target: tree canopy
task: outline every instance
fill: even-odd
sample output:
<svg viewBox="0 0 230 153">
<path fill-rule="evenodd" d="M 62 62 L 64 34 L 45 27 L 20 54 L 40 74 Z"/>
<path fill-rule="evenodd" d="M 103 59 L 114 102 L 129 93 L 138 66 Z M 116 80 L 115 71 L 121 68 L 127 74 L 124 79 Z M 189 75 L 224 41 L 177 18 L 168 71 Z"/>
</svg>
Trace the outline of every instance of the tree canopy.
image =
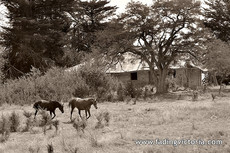
<svg viewBox="0 0 230 153">
<path fill-rule="evenodd" d="M 107 6 L 110 2 L 106 0 L 91 0 L 89 1 L 78 1 L 75 3 L 75 7 L 74 11 L 70 12 L 69 13 L 69 14 L 71 18 L 73 29 L 72 27 L 71 33 L 71 37 L 70 41 L 71 47 L 75 50 L 73 51 L 82 52 L 92 52 L 91 46 L 94 44 L 94 41 L 96 37 L 96 33 L 99 31 L 103 30 L 107 27 L 110 22 L 109 18 L 111 18 L 115 15 L 116 7 L 114 6 Z"/>
<path fill-rule="evenodd" d="M 211 29 L 212 30 L 214 35 L 219 39 L 226 42 L 230 40 L 230 4 L 230 0 L 206 0 L 205 3 L 207 6 L 208 7 L 204 8 L 204 17 L 205 15 L 204 22 L 205 26 Z"/>
<path fill-rule="evenodd" d="M 150 69 L 150 75 L 157 79 L 155 81 L 157 88 L 157 93 L 163 93 L 167 91 L 166 79 L 170 64 L 183 57 L 184 58 L 192 57 L 197 58 L 200 53 L 203 41 L 205 41 L 205 33 L 200 20 L 200 3 L 188 0 L 179 0 L 175 1 L 155 1 L 150 7 L 139 2 L 130 2 L 127 7 L 125 13 L 120 16 L 109 29 L 100 34 L 101 39 L 99 39 L 98 48 L 104 48 L 103 51 L 106 51 L 105 55 L 113 55 L 118 58 L 122 54 L 129 52 L 147 63 Z"/>
<path fill-rule="evenodd" d="M 206 45 L 206 52 L 204 58 L 204 64 L 209 71 L 214 77 L 218 76 L 221 78 L 220 83 L 222 83 L 223 79 L 230 74 L 230 70 L 229 72 L 230 66 L 230 59 L 229 61 L 230 55 L 230 43 L 229 45 L 230 37 L 230 1 L 228 0 L 208 0 L 204 3 L 208 6 L 204 8 L 204 25 L 210 29 L 212 34 L 215 38 Z"/>
<path fill-rule="evenodd" d="M 89 1 L 71 0 L 45 0 L 47 1 L 34 0 L 30 1 L 26 0 L 20 0 L 22 1 L 14 0 L 10 1 L 6 0 L 1 0 L 8 10 L 7 18 L 9 19 L 10 25 L 9 27 L 3 27 L 4 31 L 2 34 L 1 44 L 7 48 L 4 54 L 6 61 L 4 69 L 7 78 L 13 77 L 13 78 L 21 76 L 29 72 L 32 66 L 40 69 L 43 73 L 49 68 L 53 66 L 72 66 L 78 63 L 81 59 L 83 53 L 91 53 L 91 46 L 94 42 L 95 36 L 95 32 L 102 30 L 106 27 L 109 22 L 109 20 L 114 14 L 116 7 L 108 6 L 109 1 L 105 0 L 93 0 Z"/>
<path fill-rule="evenodd" d="M 66 34 L 66 29 L 70 26 L 67 20 L 66 21 L 65 11 L 70 11 L 72 8 L 72 4 L 73 0 L 60 0 L 54 1 L 50 0 L 44 1 L 35 0 L 31 1 L 25 0 L 17 1 L 19 0 L 14 0 L 10 1 L 6 0 L 1 0 L 3 4 L 7 7 L 8 11 L 7 17 L 10 23 L 9 27 L 3 27 L 4 31 L 2 34 L 2 38 L 1 42 L 6 49 L 5 54 L 6 62 L 4 70 L 7 78 L 12 77 L 17 77 L 25 74 L 31 70 L 31 66 L 38 68 L 44 71 L 48 68 L 53 65 L 61 65 L 62 58 L 64 54 L 63 49 L 65 42 L 62 41 L 63 36 Z"/>
</svg>

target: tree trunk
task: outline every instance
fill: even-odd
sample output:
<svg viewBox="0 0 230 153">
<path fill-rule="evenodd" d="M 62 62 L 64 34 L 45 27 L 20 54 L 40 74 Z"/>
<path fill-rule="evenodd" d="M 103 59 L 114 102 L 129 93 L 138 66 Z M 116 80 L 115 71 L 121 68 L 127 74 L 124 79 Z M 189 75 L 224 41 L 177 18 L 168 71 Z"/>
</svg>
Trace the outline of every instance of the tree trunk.
<svg viewBox="0 0 230 153">
<path fill-rule="evenodd" d="M 168 92 L 168 89 L 166 79 L 168 70 L 166 69 L 164 69 L 160 71 L 157 81 L 156 92 L 156 94 L 163 94 Z"/>
<path fill-rule="evenodd" d="M 210 75 L 210 82 L 215 86 L 219 85 L 218 84 L 217 78 L 216 77 L 216 73 L 215 72 L 211 72 Z"/>
<path fill-rule="evenodd" d="M 152 85 L 156 84 L 155 83 L 155 78 L 153 70 L 154 72 L 154 70 L 150 68 L 149 75 L 149 83 Z"/>
</svg>

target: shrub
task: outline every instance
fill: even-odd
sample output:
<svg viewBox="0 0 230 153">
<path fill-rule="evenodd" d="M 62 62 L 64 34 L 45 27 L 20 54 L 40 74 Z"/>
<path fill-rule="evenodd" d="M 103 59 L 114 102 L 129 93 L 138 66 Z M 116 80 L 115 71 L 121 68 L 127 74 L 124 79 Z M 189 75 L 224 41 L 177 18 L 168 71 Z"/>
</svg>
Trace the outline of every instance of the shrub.
<svg viewBox="0 0 230 153">
<path fill-rule="evenodd" d="M 107 75 L 103 71 L 96 67 L 86 65 L 77 71 L 67 71 L 61 68 L 56 68 L 56 67 L 49 69 L 46 73 L 42 75 L 38 69 L 33 68 L 31 72 L 27 75 L 13 80 L 6 80 L 4 84 L 1 85 L 0 92 L 0 102 L 5 102 L 11 104 L 30 104 L 34 102 L 39 99 L 49 99 L 62 100 L 66 100 L 73 96 L 80 97 L 85 97 L 95 95 L 93 96 L 102 97 L 117 90 L 119 83 L 117 80 Z"/>
<path fill-rule="evenodd" d="M 117 91 L 118 86 L 120 83 L 117 79 L 112 77 L 108 75 L 104 72 L 98 67 L 91 66 L 86 64 L 84 67 L 83 65 L 79 71 L 80 76 L 84 79 L 89 88 L 89 95 L 96 95 L 97 98 L 101 100 L 106 100 L 111 101 L 114 99 L 115 99 L 113 94 L 111 94 L 115 91 Z"/>
<path fill-rule="evenodd" d="M 99 143 L 95 135 L 91 135 L 90 140 L 92 147 L 102 147 L 102 144 Z"/>
<path fill-rule="evenodd" d="M 53 145 L 52 144 L 48 144 L 47 147 L 47 149 L 48 153 L 53 153 L 54 151 Z"/>
<path fill-rule="evenodd" d="M 100 114 L 96 116 L 97 122 L 96 126 L 94 127 L 97 128 L 103 128 L 104 126 L 108 126 L 109 125 L 110 117 L 110 116 L 109 112 L 105 111 L 106 112 L 101 112 Z"/>
<path fill-rule="evenodd" d="M 110 116 L 109 112 L 104 112 L 104 119 L 106 123 L 106 125 L 109 125 L 110 117 Z"/>
<path fill-rule="evenodd" d="M 121 83 L 120 83 L 118 88 L 117 91 L 118 99 L 117 97 L 118 101 L 124 101 L 124 89 Z"/>
<path fill-rule="evenodd" d="M 42 110 L 41 113 L 42 117 L 40 121 L 39 126 L 43 128 L 43 132 L 45 136 L 46 135 L 46 131 L 47 131 L 46 127 L 49 125 L 50 125 L 50 129 L 52 129 L 52 125 L 51 116 L 44 110 Z"/>
<path fill-rule="evenodd" d="M 74 153 L 78 153 L 79 149 L 79 148 L 75 146 L 76 145 L 75 142 L 73 146 L 72 144 L 67 144 L 64 138 L 62 141 L 62 145 L 65 152 Z"/>
<path fill-rule="evenodd" d="M 56 135 L 59 128 L 59 120 L 56 120 L 52 122 L 52 124 L 55 128 L 55 129 Z"/>
<path fill-rule="evenodd" d="M 95 127 L 96 128 L 103 128 L 104 126 L 102 122 L 103 120 L 103 114 L 101 112 L 97 117 L 96 115 L 97 123 Z"/>
<path fill-rule="evenodd" d="M 8 118 L 2 115 L 0 122 L 0 131 L 1 137 L 0 138 L 0 142 L 4 142 L 9 138 L 10 134 L 10 122 Z"/>
<path fill-rule="evenodd" d="M 26 118 L 26 125 L 22 132 L 26 132 L 30 130 L 33 125 L 32 114 L 31 112 L 24 111 L 23 114 Z"/>
<path fill-rule="evenodd" d="M 84 119 L 80 121 L 78 120 L 73 122 L 73 126 L 78 132 L 81 131 L 84 133 L 84 129 L 86 128 L 86 125 L 87 127 L 86 120 Z"/>
<path fill-rule="evenodd" d="M 28 149 L 30 153 L 39 153 L 40 149 L 40 147 L 34 147 L 34 149 L 31 145 Z"/>
<path fill-rule="evenodd" d="M 17 132 L 18 128 L 20 124 L 20 120 L 19 115 L 14 112 L 13 112 L 9 118 L 10 124 L 10 131 L 13 132 Z"/>
<path fill-rule="evenodd" d="M 39 126 L 43 127 L 44 126 L 52 124 L 51 123 L 51 116 L 44 110 L 42 110 L 41 113 L 42 116 Z"/>
<path fill-rule="evenodd" d="M 133 82 L 128 82 L 130 83 L 127 83 L 125 88 L 126 94 L 126 95 L 132 97 L 130 98 L 135 98 L 135 89 L 132 83 Z"/>
</svg>

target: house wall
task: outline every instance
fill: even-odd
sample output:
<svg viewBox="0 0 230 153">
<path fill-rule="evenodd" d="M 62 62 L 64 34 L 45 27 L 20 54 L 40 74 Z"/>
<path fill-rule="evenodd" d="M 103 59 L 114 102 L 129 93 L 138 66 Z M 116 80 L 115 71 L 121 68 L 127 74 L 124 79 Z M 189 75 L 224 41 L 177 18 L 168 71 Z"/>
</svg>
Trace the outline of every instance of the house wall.
<svg viewBox="0 0 230 153">
<path fill-rule="evenodd" d="M 149 71 L 147 70 L 142 70 L 138 71 L 129 72 L 115 73 L 109 73 L 113 76 L 116 77 L 121 81 L 124 83 L 128 83 L 131 82 L 134 84 L 132 85 L 138 86 L 142 86 L 148 84 L 149 84 Z M 137 72 L 137 80 L 131 80 L 131 73 L 134 73 L 132 72 Z"/>
<path fill-rule="evenodd" d="M 201 86 L 201 77 L 202 71 L 200 69 L 196 68 L 178 68 L 180 69 L 176 69 L 176 83 L 180 86 L 189 87 L 193 89 L 194 89 L 198 86 Z"/>
<path fill-rule="evenodd" d="M 193 89 L 194 89 L 198 86 L 201 86 L 201 75 L 202 71 L 200 69 L 196 68 L 178 68 L 180 69 L 175 69 L 176 71 L 175 79 L 177 84 L 180 86 L 189 87 Z M 141 70 L 139 71 L 132 71 L 135 72 L 137 72 L 137 80 L 131 80 L 131 73 L 133 72 L 128 72 L 114 73 L 109 73 L 113 76 L 116 77 L 121 81 L 125 83 L 127 83 L 131 82 L 136 86 L 142 86 L 148 84 L 149 84 L 149 71 L 147 70 Z"/>
</svg>

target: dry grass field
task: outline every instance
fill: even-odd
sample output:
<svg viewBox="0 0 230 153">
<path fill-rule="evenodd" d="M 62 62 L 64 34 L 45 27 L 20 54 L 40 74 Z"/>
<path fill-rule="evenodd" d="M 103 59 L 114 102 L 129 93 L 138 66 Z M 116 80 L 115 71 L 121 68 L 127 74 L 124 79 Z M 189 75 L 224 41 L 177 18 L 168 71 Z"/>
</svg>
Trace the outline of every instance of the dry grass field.
<svg viewBox="0 0 230 153">
<path fill-rule="evenodd" d="M 156 98 L 144 100 L 138 100 L 134 106 L 132 101 L 125 102 L 103 103 L 98 103 L 98 110 L 91 106 L 91 112 L 92 116 L 88 119 L 84 130 L 76 130 L 70 120 L 70 110 L 66 102 L 63 115 L 57 108 L 56 112 L 57 116 L 54 120 L 59 120 L 59 127 L 56 133 L 54 126 L 50 130 L 48 126 L 45 135 L 42 127 L 33 127 L 27 132 L 12 132 L 7 140 L 0 144 L 0 153 L 38 153 L 46 153 L 48 145 L 52 145 L 55 153 L 144 153 L 221 153 L 230 153 L 230 94 L 225 93 L 225 96 L 219 97 L 212 102 L 210 93 L 200 96 L 198 101 L 192 101 L 190 97 L 185 98 L 182 100 L 175 100 Z M 20 125 L 19 129 L 22 129 L 25 125 L 26 118 L 23 114 L 24 110 L 34 113 L 32 106 L 14 106 L 4 105 L 0 107 L 0 114 L 6 116 L 14 111 L 20 115 Z M 201 140 L 207 143 L 210 139 L 214 145 L 189 144 L 179 145 L 172 144 L 162 145 L 155 143 L 156 139 L 163 140 Z M 98 126 L 99 115 L 107 112 L 107 122 L 103 121 Z M 138 144 L 137 140 L 149 140 L 154 142 L 152 145 Z M 75 109 L 73 117 L 78 119 L 78 113 Z M 41 114 L 38 114 L 36 120 L 41 119 Z M 82 110 L 82 115 L 86 114 Z"/>
</svg>

